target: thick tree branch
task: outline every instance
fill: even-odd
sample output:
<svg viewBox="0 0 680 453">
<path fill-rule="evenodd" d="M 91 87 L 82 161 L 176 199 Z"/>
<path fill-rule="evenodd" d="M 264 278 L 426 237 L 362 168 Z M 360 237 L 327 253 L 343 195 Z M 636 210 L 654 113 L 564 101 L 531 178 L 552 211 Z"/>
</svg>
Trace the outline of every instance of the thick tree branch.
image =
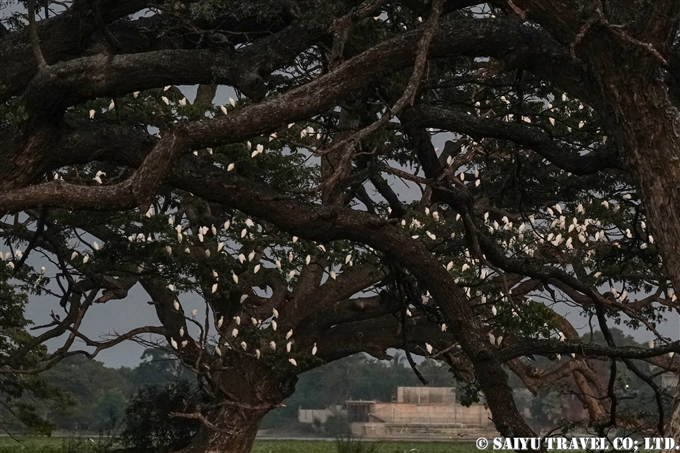
<svg viewBox="0 0 680 453">
<path fill-rule="evenodd" d="M 487 137 L 511 141 L 523 147 L 529 148 L 559 168 L 577 175 L 586 175 L 596 173 L 608 168 L 624 169 L 624 164 L 618 157 L 618 151 L 611 145 L 602 150 L 592 151 L 586 155 L 581 155 L 582 150 L 576 149 L 556 139 L 539 127 L 531 126 L 521 123 L 481 118 L 454 112 L 443 108 L 424 106 L 416 106 L 413 110 L 412 114 L 404 115 L 405 120 L 424 127 L 439 128 L 453 132 L 457 132 L 471 136 L 478 141 L 482 138 Z"/>
</svg>

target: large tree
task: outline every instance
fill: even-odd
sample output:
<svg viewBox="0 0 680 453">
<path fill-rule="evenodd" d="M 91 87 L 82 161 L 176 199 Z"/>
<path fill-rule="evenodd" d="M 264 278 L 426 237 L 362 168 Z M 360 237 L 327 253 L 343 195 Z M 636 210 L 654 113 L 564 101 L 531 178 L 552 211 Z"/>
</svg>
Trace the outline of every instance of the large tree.
<svg viewBox="0 0 680 453">
<path fill-rule="evenodd" d="M 577 421 L 603 435 L 614 427 L 664 433 L 666 402 L 648 364 L 677 372 L 673 355 L 680 347 L 656 331 L 668 310 L 678 308 L 672 288 L 680 283 L 680 262 L 673 251 L 680 240 L 673 183 L 676 173 L 676 1 L 616 2 L 499 1 L 486 4 L 462 0 L 334 2 L 303 0 L 243 2 L 73 2 L 53 12 L 46 3 L 39 21 L 32 1 L 25 19 L 0 38 L 2 122 L 0 184 L 0 213 L 17 213 L 2 226 L 10 249 L 7 265 L 19 275 L 33 249 L 56 257 L 66 315 L 28 346 L 69 331 L 70 340 L 40 366 L 45 368 L 67 354 L 90 304 L 126 297 L 130 286 L 140 283 L 153 300 L 161 327 L 144 326 L 103 344 L 86 339 L 100 349 L 145 332 L 163 336 L 203 381 L 210 401 L 183 415 L 201 419 L 206 427 L 187 451 L 248 451 L 260 417 L 291 391 L 297 372 L 316 364 L 310 349 L 317 343 L 320 358 L 331 360 L 362 349 L 380 355 L 389 345 L 437 350 L 461 376 L 483 390 L 498 430 L 505 436 L 534 436 L 514 404 L 504 364 L 534 393 L 557 382 L 580 397 L 588 416 Z M 652 388 L 658 409 L 652 417 L 635 416 L 618 403 L 621 364 Z M 659 344 L 648 350 L 618 345 L 608 326 L 620 322 L 655 333 Z M 607 344 L 582 343 L 564 304 L 595 321 Z M 200 293 L 206 303 L 205 322 L 197 323 L 177 305 L 177 290 Z M 230 85 L 242 96 L 229 107 L 212 105 L 216 85 Z M 30 346 L 4 360 L 7 372 L 29 372 L 14 366 Z M 432 145 L 435 134 L 450 133 L 442 151 Z M 177 86 L 199 85 L 192 103 Z M 286 333 L 292 329 L 295 349 L 282 354 Z M 525 358 L 545 354 L 553 362 L 541 366 Z M 679 412 L 671 420 L 670 433 L 677 435 Z M 38 269 L 22 276 L 41 280 Z M 257 386 L 243 376 L 258 376 Z M 270 340 L 277 350 L 265 352 Z"/>
</svg>

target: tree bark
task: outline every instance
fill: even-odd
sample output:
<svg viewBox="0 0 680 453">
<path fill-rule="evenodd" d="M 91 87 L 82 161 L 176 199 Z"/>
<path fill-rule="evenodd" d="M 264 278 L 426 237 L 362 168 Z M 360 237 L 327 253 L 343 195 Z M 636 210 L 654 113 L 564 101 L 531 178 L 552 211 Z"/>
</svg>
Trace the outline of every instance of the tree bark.
<svg viewBox="0 0 680 453">
<path fill-rule="evenodd" d="M 180 453 L 246 453 L 250 452 L 261 421 L 269 410 L 251 410 L 234 407 L 225 406 L 210 417 L 212 423 L 222 431 L 203 426 L 188 446 L 180 451 Z M 226 432 L 225 426 L 231 427 L 230 432 Z"/>
<path fill-rule="evenodd" d="M 189 445 L 179 452 L 183 453 L 245 453 L 250 452 L 261 421 L 269 411 L 279 406 L 283 400 L 293 393 L 297 378 L 294 372 L 279 363 L 268 363 L 241 356 L 238 352 L 232 351 L 223 358 L 221 371 L 213 372 L 213 392 L 219 395 L 216 403 L 212 402 L 193 414 L 185 414 L 185 416 L 199 418 L 203 424 Z"/>
</svg>

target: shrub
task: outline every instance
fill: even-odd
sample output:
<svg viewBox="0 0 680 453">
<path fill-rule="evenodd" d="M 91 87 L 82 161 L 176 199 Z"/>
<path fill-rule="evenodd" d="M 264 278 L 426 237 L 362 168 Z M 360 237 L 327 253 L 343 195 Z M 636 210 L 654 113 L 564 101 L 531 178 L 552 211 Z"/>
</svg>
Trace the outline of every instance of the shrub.
<svg viewBox="0 0 680 453">
<path fill-rule="evenodd" d="M 170 418 L 169 413 L 183 411 L 192 397 L 191 385 L 185 380 L 180 380 L 165 386 L 158 385 L 141 388 L 134 396 L 126 409 L 120 441 L 123 445 L 141 450 L 151 450 L 163 453 L 179 449 L 187 445 L 199 429 L 200 421 L 181 418 Z"/>
<path fill-rule="evenodd" d="M 329 415 L 326 421 L 323 425 L 324 430 L 327 435 L 332 437 L 341 436 L 348 436 L 350 433 L 350 427 L 348 419 L 346 415 L 342 413 L 338 413 Z"/>
</svg>

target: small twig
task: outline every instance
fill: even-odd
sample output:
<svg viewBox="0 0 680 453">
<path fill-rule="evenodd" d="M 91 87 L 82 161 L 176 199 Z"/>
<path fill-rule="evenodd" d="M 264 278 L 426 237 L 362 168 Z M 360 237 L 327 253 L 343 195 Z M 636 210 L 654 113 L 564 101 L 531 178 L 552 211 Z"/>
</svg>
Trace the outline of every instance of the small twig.
<svg viewBox="0 0 680 453">
<path fill-rule="evenodd" d="M 234 433 L 233 431 L 217 427 L 208 420 L 200 412 L 188 413 L 184 413 L 172 412 L 168 415 L 172 418 L 183 418 L 194 419 L 198 420 L 205 426 L 210 429 L 220 433 L 225 434 L 233 435 Z"/>
<path fill-rule="evenodd" d="M 325 155 L 342 149 L 346 150 L 336 171 L 329 179 L 320 185 L 309 190 L 310 193 L 321 191 L 340 179 L 348 169 L 348 163 L 353 155 L 353 151 L 357 143 L 387 123 L 405 107 L 414 103 L 416 93 L 426 69 L 430 46 L 439 27 L 439 21 L 442 11 L 443 0 L 436 0 L 432 6 L 430 16 L 425 24 L 423 33 L 417 46 L 414 68 L 406 88 L 401 96 L 394 105 L 377 120 L 348 138 L 339 142 L 320 154 Z"/>
<path fill-rule="evenodd" d="M 35 18 L 35 0 L 28 0 L 28 9 L 29 33 L 32 51 L 39 70 L 44 72 L 48 66 L 46 61 L 41 51 L 39 37 L 37 33 Z"/>
<path fill-rule="evenodd" d="M 575 59 L 579 59 L 576 55 L 576 47 L 578 46 L 592 26 L 597 22 L 601 22 L 601 18 L 598 16 L 593 16 L 586 21 L 580 29 L 572 43 L 570 45 L 570 55 Z"/>
<path fill-rule="evenodd" d="M 595 7 L 595 15 L 589 18 L 583 25 L 577 34 L 570 46 L 570 53 L 572 57 L 577 59 L 575 51 L 577 46 L 583 39 L 592 26 L 596 24 L 601 24 L 609 31 L 619 38 L 636 46 L 641 48 L 652 55 L 653 58 L 667 68 L 669 65 L 667 61 L 652 44 L 634 38 L 625 32 L 622 25 L 615 25 L 610 23 L 604 14 L 601 0 L 597 0 Z"/>
<path fill-rule="evenodd" d="M 116 51 L 120 49 L 120 44 L 114 35 L 110 31 L 106 25 L 101 14 L 101 9 L 100 11 L 98 0 L 90 0 L 90 5 L 94 15 L 95 21 L 101 32 L 112 50 Z M 116 103 L 116 111 L 117 109 L 118 103 Z"/>
<path fill-rule="evenodd" d="M 37 223 L 36 230 L 25 251 L 21 259 L 17 264 L 15 268 L 14 273 L 16 274 L 23 265 L 27 259 L 31 251 L 35 248 L 37 241 L 43 234 L 47 212 L 46 208 L 40 207 L 40 214 Z"/>
<path fill-rule="evenodd" d="M 514 4 L 512 0 L 507 0 L 508 5 L 522 20 L 526 20 L 527 15 L 525 10 L 523 10 Z"/>
</svg>

